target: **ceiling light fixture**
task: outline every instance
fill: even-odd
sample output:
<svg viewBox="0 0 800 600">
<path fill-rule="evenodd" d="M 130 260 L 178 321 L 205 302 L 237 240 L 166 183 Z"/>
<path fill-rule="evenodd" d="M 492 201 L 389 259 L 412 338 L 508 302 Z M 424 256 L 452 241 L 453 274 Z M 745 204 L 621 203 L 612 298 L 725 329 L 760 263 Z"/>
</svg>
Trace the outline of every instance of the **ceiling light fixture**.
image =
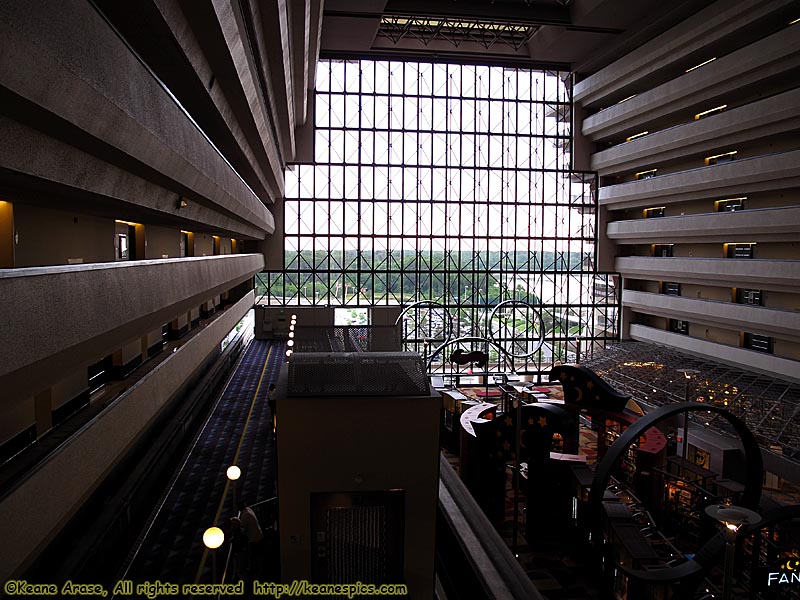
<svg viewBox="0 0 800 600">
<path fill-rule="evenodd" d="M 712 58 L 707 60 L 697 65 L 686 70 L 685 72 L 688 73 L 703 66 L 712 62 L 716 60 L 716 56 Z"/>
</svg>

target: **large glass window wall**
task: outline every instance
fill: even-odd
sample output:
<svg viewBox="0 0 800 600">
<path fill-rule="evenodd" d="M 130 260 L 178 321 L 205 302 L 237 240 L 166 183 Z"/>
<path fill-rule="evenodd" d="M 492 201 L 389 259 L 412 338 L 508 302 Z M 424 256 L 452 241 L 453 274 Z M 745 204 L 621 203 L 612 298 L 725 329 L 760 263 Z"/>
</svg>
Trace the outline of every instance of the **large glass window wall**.
<svg viewBox="0 0 800 600">
<path fill-rule="evenodd" d="M 616 337 L 617 304 L 613 275 L 596 272 L 596 181 L 594 173 L 570 171 L 571 106 L 568 74 L 486 66 L 359 60 L 320 61 L 317 72 L 315 162 L 293 165 L 286 173 L 283 232 L 285 245 L 285 270 L 260 274 L 257 287 L 261 303 L 284 305 L 374 306 L 425 303 L 405 313 L 402 326 L 406 347 L 432 358 L 432 370 L 446 370 L 454 345 L 432 355 L 446 340 L 465 337 L 490 339 L 490 371 L 541 372 L 557 361 L 571 361 Z M 482 341 L 464 341 L 460 347 L 480 349 Z"/>
</svg>

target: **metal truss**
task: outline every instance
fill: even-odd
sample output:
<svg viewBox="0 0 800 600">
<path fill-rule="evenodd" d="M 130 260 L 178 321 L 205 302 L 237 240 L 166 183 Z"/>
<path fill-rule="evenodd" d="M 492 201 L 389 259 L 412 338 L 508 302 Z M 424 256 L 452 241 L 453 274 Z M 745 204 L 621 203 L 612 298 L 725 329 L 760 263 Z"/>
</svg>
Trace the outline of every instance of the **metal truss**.
<svg viewBox="0 0 800 600">
<path fill-rule="evenodd" d="M 457 48 L 464 42 L 475 42 L 487 50 L 496 45 L 506 45 L 517 51 L 527 43 L 538 29 L 538 26 L 509 22 L 489 22 L 484 20 L 457 18 L 444 18 L 392 15 L 387 15 L 382 17 L 376 36 L 386 38 L 396 45 L 404 39 L 412 39 L 421 43 L 425 46 L 437 41 L 444 41 Z"/>
<path fill-rule="evenodd" d="M 449 327 L 453 337 L 491 337 L 492 331 L 501 332 L 511 354 L 522 355 L 543 336 L 542 346 L 534 355 L 507 365 L 493 352 L 491 370 L 544 373 L 554 362 L 574 360 L 617 338 L 619 306 L 613 274 L 596 272 L 597 185 L 595 173 L 570 171 L 571 112 L 570 91 L 562 74 L 497 67 L 361 60 L 357 61 L 320 61 L 317 76 L 315 163 L 295 165 L 286 174 L 284 213 L 285 269 L 261 274 L 257 284 L 259 302 L 269 304 L 350 306 L 407 305 L 424 300 L 440 303 L 446 311 L 431 305 L 416 307 L 402 323 L 406 348 L 425 354 L 445 341 L 444 330 Z M 492 308 L 507 300 L 519 301 L 498 312 Z M 446 371 L 444 356 L 433 368 Z M 444 324 L 444 311 L 452 316 L 452 323 Z"/>
<path fill-rule="evenodd" d="M 667 347 L 641 342 L 626 342 L 609 346 L 584 363 L 616 387 L 629 393 L 637 400 L 657 406 L 684 400 L 687 393 L 687 379 L 682 373 L 687 370 L 699 371 L 689 381 L 688 396 L 690 400 L 704 402 L 725 408 L 744 421 L 754 433 L 761 446 L 795 461 L 800 460 L 800 385 L 692 356 Z M 700 424 L 724 433 L 732 433 L 724 420 L 702 413 L 691 418 Z"/>
</svg>

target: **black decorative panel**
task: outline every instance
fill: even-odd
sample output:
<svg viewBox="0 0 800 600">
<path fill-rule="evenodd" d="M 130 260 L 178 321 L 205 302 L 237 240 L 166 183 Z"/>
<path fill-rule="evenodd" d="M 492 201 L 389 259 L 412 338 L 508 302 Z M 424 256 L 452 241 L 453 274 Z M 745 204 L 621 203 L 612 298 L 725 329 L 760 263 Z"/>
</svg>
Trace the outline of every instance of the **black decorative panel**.
<svg viewBox="0 0 800 600">
<path fill-rule="evenodd" d="M 429 384 L 421 358 L 415 353 L 310 353 L 294 353 L 289 365 L 289 396 L 413 396 L 429 394 Z"/>
</svg>

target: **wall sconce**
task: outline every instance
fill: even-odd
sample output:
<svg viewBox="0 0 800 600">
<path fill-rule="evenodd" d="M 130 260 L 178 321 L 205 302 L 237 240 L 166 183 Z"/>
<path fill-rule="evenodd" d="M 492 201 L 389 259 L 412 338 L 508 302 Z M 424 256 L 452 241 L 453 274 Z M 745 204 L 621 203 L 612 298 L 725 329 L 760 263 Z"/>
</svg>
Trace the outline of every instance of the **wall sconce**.
<svg viewBox="0 0 800 600">
<path fill-rule="evenodd" d="M 189 205 L 187 201 L 184 197 L 180 196 L 179 195 L 177 202 L 177 209 L 180 209 L 185 208 Z"/>
</svg>

